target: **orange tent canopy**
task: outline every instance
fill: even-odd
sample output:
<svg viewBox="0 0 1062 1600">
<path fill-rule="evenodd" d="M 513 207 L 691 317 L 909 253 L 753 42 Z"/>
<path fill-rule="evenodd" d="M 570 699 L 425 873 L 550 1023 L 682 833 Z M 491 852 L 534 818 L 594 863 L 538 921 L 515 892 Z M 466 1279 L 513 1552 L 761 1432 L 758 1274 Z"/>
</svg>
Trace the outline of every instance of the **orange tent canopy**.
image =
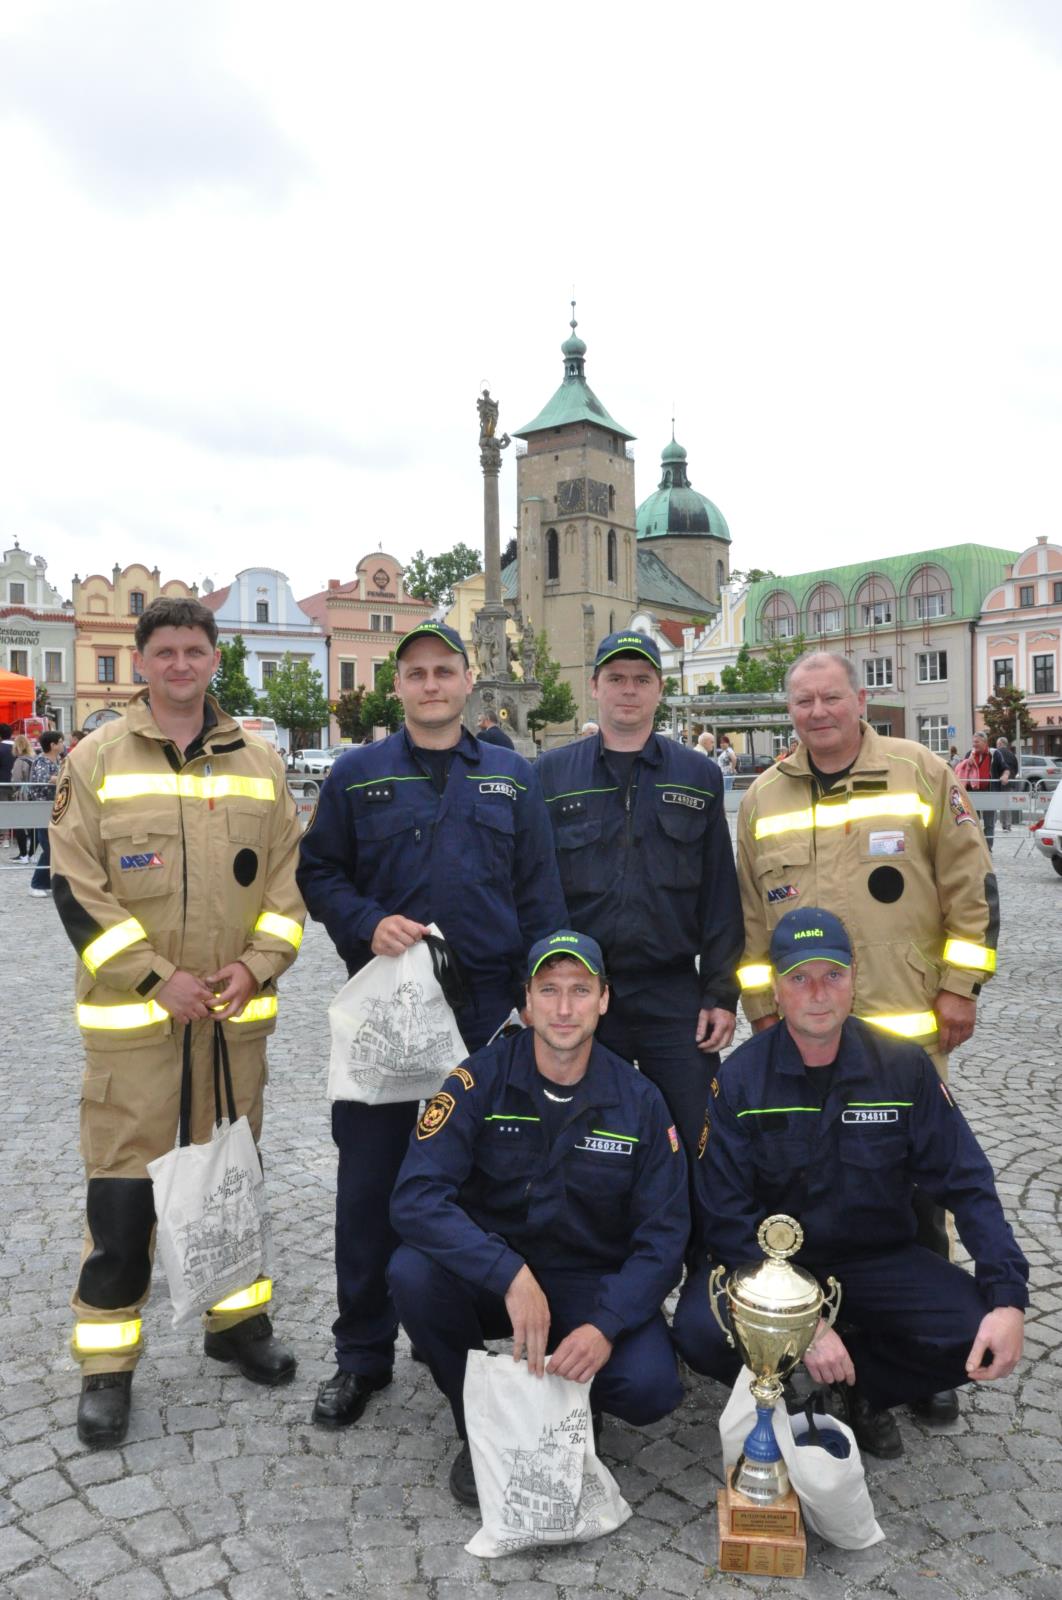
<svg viewBox="0 0 1062 1600">
<path fill-rule="evenodd" d="M 0 722 L 13 723 L 34 714 L 36 695 L 36 687 L 33 679 L 16 674 L 0 667 Z"/>
</svg>

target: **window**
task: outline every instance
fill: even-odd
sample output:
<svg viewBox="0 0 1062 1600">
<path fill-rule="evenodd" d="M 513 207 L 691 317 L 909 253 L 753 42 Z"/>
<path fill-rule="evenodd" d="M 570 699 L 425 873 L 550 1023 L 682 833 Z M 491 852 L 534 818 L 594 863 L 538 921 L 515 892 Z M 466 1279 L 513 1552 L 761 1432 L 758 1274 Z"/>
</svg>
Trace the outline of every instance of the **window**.
<svg viewBox="0 0 1062 1600">
<path fill-rule="evenodd" d="M 9 653 L 10 670 L 17 675 L 29 677 L 29 654 L 27 650 L 21 649 L 11 649 Z"/>
<path fill-rule="evenodd" d="M 796 631 L 795 618 L 791 615 L 781 615 L 767 621 L 765 625 L 765 635 L 769 638 L 786 638 L 793 637 Z"/>
<path fill-rule="evenodd" d="M 716 565 L 716 580 L 717 592 L 721 592 L 726 582 L 726 573 L 725 566 L 722 560 L 717 560 Z"/>
<path fill-rule="evenodd" d="M 614 530 L 610 529 L 607 538 L 607 578 L 610 583 L 615 583 L 617 576 L 617 554 L 616 535 Z"/>
<path fill-rule="evenodd" d="M 840 631 L 842 624 L 842 616 L 841 609 L 836 606 L 824 609 L 817 609 L 809 612 L 809 624 L 811 633 L 824 633 Z"/>
<path fill-rule="evenodd" d="M 135 590 L 130 592 L 129 599 L 129 607 L 131 615 L 139 616 L 144 612 L 145 596 L 142 591 Z"/>
<path fill-rule="evenodd" d="M 917 681 L 921 684 L 947 681 L 947 653 L 942 651 L 919 652 L 916 657 L 917 669 Z"/>
<path fill-rule="evenodd" d="M 1033 655 L 1033 694 L 1046 694 L 1053 693 L 1055 689 L 1055 660 L 1053 654 Z"/>
<path fill-rule="evenodd" d="M 886 599 L 864 603 L 861 608 L 862 622 L 865 627 L 876 626 L 891 623 L 893 619 L 892 606 L 891 601 Z"/>
<path fill-rule="evenodd" d="M 890 723 L 886 722 L 870 722 L 869 725 L 875 732 L 883 736 L 888 737 L 892 736 L 892 727 Z"/>
<path fill-rule="evenodd" d="M 945 755 L 949 752 L 948 723 L 947 715 L 919 715 L 918 720 L 918 741 L 935 753 Z"/>
<path fill-rule="evenodd" d="M 267 601 L 258 601 L 256 604 L 256 623 L 269 623 L 269 605 Z"/>
<path fill-rule="evenodd" d="M 1035 600 L 1035 585 L 1022 585 L 1019 589 L 1019 606 L 1022 608 L 1030 608 L 1034 606 Z"/>
<path fill-rule="evenodd" d="M 25 605 L 26 602 L 25 597 L 26 590 L 24 582 L 14 581 L 9 581 L 9 603 L 15 605 Z"/>
<path fill-rule="evenodd" d="M 864 661 L 864 683 L 867 688 L 891 687 L 893 683 L 893 665 L 892 658 L 882 657 L 872 657 Z"/>
<path fill-rule="evenodd" d="M 394 631 L 393 620 L 393 614 L 371 614 L 370 621 L 370 627 L 371 631 L 389 633 Z"/>
<path fill-rule="evenodd" d="M 1053 584 L 1053 601 L 1057 604 L 1062 604 L 1062 581 L 1055 581 Z"/>
<path fill-rule="evenodd" d="M 44 655 L 45 665 L 45 682 L 50 684 L 63 682 L 63 656 L 61 651 L 45 651 Z"/>
<path fill-rule="evenodd" d="M 609 512 L 613 511 L 615 507 L 615 493 L 614 486 L 610 484 L 608 488 L 609 502 Z"/>
<path fill-rule="evenodd" d="M 938 591 L 925 594 L 917 594 L 912 596 L 914 607 L 914 617 L 919 620 L 925 620 L 945 616 L 945 596 Z"/>
<path fill-rule="evenodd" d="M 350 660 L 340 661 L 340 693 L 346 693 L 353 692 L 355 688 L 356 676 L 356 663 Z"/>
<path fill-rule="evenodd" d="M 996 658 L 993 662 L 993 687 L 995 691 L 1005 688 L 1013 688 L 1014 678 L 1014 658 Z"/>
<path fill-rule="evenodd" d="M 147 679 L 133 666 L 132 678 L 134 685 L 143 685 L 147 683 Z"/>
<path fill-rule="evenodd" d="M 546 535 L 546 575 L 547 581 L 559 581 L 559 539 L 556 529 L 549 528 Z"/>
<path fill-rule="evenodd" d="M 116 658 L 112 655 L 98 655 L 97 660 L 97 681 L 101 683 L 114 683 L 116 679 Z"/>
<path fill-rule="evenodd" d="M 278 661 L 266 659 L 261 662 L 261 681 L 264 686 L 273 681 L 276 677 L 279 665 Z"/>
</svg>

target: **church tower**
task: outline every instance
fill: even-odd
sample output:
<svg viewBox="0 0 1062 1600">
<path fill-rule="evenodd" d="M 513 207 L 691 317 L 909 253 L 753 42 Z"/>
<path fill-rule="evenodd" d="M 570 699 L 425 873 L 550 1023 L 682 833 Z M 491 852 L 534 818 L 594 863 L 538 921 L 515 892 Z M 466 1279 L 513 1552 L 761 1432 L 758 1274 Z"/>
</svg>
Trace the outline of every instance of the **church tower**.
<svg viewBox="0 0 1062 1600">
<path fill-rule="evenodd" d="M 586 343 L 577 335 L 573 301 L 572 334 L 562 345 L 564 380 L 548 403 L 530 423 L 513 431 L 527 446 L 517 459 L 519 600 L 522 616 L 537 632 L 545 628 L 552 651 L 573 691 L 582 720 L 592 715 L 590 680 L 596 644 L 607 633 L 626 626 L 637 605 L 636 516 L 634 465 L 626 444 L 635 437 L 613 419 L 585 381 Z"/>
<path fill-rule="evenodd" d="M 675 440 L 673 428 L 671 439 L 662 452 L 660 486 L 636 509 L 637 540 L 647 542 L 643 548 L 654 550 L 668 568 L 692 588 L 719 605 L 724 584 L 729 581 L 729 550 L 731 538 L 724 516 L 710 499 L 693 488 L 689 479 L 686 450 Z"/>
</svg>

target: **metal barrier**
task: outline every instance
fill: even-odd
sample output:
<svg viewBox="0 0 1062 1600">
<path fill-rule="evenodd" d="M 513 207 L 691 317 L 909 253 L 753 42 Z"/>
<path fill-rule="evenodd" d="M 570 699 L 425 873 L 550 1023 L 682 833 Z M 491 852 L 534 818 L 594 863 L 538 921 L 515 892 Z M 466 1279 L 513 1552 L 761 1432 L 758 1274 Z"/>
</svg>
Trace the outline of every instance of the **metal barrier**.
<svg viewBox="0 0 1062 1600">
<path fill-rule="evenodd" d="M 321 785 L 317 780 L 292 774 L 287 779 L 287 787 L 294 800 L 298 819 L 303 832 L 308 827 L 316 808 Z"/>
<path fill-rule="evenodd" d="M 1030 825 L 1045 814 L 1053 794 L 1059 783 L 1059 779 L 1043 779 L 1039 780 L 1015 779 L 1004 788 L 994 791 L 966 790 L 970 805 L 979 813 L 1012 813 L 1017 825 Z M 725 810 L 728 815 L 738 812 L 743 794 L 753 780 L 752 776 L 742 774 L 737 777 L 733 789 L 724 795 Z"/>
<path fill-rule="evenodd" d="M 23 790 L 30 786 L 22 783 L 0 783 L 0 830 L 47 828 L 52 810 L 52 799 L 30 800 L 20 798 Z"/>
</svg>

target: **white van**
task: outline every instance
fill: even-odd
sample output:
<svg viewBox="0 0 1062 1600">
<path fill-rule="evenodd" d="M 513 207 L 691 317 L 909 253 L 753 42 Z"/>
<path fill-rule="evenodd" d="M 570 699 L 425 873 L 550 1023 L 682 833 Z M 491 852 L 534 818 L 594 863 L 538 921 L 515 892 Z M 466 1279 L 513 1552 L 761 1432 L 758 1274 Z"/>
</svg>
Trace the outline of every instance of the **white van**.
<svg viewBox="0 0 1062 1600">
<path fill-rule="evenodd" d="M 261 740 L 275 749 L 279 750 L 280 746 L 278 730 L 274 719 L 262 716 L 242 716 L 234 719 L 245 731 L 256 736 Z"/>
<path fill-rule="evenodd" d="M 1034 824 L 1032 836 L 1041 853 L 1049 859 L 1056 873 L 1062 876 L 1062 784 L 1052 795 L 1042 823 Z"/>
</svg>

